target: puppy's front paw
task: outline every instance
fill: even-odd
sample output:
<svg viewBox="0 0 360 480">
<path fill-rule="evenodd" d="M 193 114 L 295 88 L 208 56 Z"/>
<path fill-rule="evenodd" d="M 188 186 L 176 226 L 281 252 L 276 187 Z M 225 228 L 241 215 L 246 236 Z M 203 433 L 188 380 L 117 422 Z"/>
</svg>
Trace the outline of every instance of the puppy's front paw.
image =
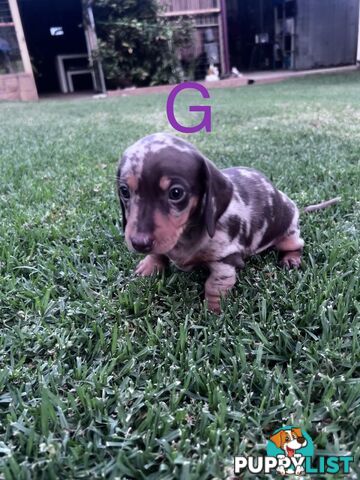
<svg viewBox="0 0 360 480">
<path fill-rule="evenodd" d="M 235 283 L 236 277 L 235 267 L 222 262 L 213 262 L 208 265 L 210 269 L 211 273 L 205 284 L 205 299 L 208 301 L 208 309 L 218 314 L 221 313 L 220 300 L 221 296 L 225 296 L 228 291 L 232 288 Z"/>
<path fill-rule="evenodd" d="M 294 268 L 299 268 L 301 265 L 301 251 L 291 251 L 284 253 L 284 254 L 280 261 L 280 265 L 285 268 L 287 269 Z"/>
<path fill-rule="evenodd" d="M 217 314 L 221 314 L 220 298 L 219 296 L 209 295 L 205 293 L 205 300 L 207 301 L 208 309 L 213 312 Z"/>
<path fill-rule="evenodd" d="M 158 273 L 162 271 L 166 266 L 166 262 L 162 256 L 154 254 L 151 254 L 146 256 L 143 260 L 141 260 L 137 266 L 135 273 L 140 276 L 150 276 Z"/>
</svg>

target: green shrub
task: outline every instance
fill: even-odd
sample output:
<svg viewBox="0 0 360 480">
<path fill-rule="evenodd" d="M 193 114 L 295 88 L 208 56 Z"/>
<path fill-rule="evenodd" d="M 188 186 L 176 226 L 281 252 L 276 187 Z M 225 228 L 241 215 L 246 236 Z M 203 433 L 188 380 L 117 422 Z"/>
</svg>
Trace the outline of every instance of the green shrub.
<svg viewBox="0 0 360 480">
<path fill-rule="evenodd" d="M 192 22 L 182 18 L 171 20 L 161 16 L 160 7 L 155 0 L 95 0 L 93 6 L 97 32 L 99 40 L 99 50 L 107 83 L 109 88 L 154 85 L 179 82 L 184 78 L 178 54 L 179 49 L 188 45 L 192 35 Z"/>
</svg>

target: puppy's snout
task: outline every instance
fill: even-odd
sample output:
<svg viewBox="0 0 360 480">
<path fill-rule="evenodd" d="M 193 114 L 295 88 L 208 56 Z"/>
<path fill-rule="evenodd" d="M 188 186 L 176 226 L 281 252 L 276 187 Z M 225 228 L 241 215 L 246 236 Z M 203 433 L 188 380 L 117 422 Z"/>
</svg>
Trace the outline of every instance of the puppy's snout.
<svg viewBox="0 0 360 480">
<path fill-rule="evenodd" d="M 141 253 L 146 253 L 150 252 L 152 248 L 154 243 L 154 239 L 151 235 L 147 234 L 136 234 L 130 238 L 131 243 L 135 250 Z"/>
<path fill-rule="evenodd" d="M 307 440 L 303 437 L 298 437 L 297 440 L 300 444 L 304 444 L 306 441 Z"/>
</svg>

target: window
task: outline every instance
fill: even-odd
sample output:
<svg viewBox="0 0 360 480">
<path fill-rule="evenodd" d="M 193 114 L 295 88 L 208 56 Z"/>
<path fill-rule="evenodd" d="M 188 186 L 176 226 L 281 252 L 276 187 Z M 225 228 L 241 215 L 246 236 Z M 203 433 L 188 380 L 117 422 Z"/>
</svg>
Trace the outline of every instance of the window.
<svg viewBox="0 0 360 480">
<path fill-rule="evenodd" d="M 0 74 L 4 74 L 15 73 L 23 71 L 23 67 L 14 25 L 10 9 L 8 0 L 0 0 Z"/>
</svg>

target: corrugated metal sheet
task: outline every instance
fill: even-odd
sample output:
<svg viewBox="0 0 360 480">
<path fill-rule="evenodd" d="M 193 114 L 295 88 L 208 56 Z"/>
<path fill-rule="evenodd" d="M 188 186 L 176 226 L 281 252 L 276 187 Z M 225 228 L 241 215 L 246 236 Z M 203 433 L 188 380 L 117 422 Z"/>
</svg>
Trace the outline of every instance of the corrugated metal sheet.
<svg viewBox="0 0 360 480">
<path fill-rule="evenodd" d="M 295 69 L 306 69 L 351 64 L 356 63 L 359 16 L 359 0 L 297 0 L 296 42 Z"/>
</svg>

